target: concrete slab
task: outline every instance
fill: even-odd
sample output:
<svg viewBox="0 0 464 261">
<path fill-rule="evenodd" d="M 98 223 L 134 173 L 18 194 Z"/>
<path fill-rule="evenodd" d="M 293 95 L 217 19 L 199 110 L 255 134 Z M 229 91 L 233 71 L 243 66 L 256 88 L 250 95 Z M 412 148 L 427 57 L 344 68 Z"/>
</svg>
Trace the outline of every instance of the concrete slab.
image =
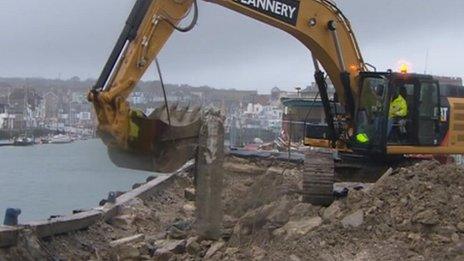
<svg viewBox="0 0 464 261">
<path fill-rule="evenodd" d="M 64 217 L 60 217 L 55 219 L 44 221 L 32 222 L 24 224 L 25 227 L 29 227 L 35 230 L 39 238 L 43 238 L 67 233 L 80 230 L 87 228 L 92 225 L 101 220 L 103 212 L 96 210 L 90 210 L 92 211 L 84 212 L 80 213 L 69 216 Z"/>
</svg>

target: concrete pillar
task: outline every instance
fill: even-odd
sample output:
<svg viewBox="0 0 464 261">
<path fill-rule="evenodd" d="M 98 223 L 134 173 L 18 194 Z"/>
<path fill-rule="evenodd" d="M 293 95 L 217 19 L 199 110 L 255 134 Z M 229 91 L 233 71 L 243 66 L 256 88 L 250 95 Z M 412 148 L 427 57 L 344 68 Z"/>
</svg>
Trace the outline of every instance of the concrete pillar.
<svg viewBox="0 0 464 261">
<path fill-rule="evenodd" d="M 215 240 L 220 239 L 221 234 L 223 214 L 222 205 L 223 171 L 224 147 L 224 133 L 223 118 L 218 111 L 210 109 L 202 114 L 202 125 L 200 130 L 198 151 L 196 163 L 195 183 L 196 191 L 196 218 L 198 235 L 205 238 Z"/>
</svg>

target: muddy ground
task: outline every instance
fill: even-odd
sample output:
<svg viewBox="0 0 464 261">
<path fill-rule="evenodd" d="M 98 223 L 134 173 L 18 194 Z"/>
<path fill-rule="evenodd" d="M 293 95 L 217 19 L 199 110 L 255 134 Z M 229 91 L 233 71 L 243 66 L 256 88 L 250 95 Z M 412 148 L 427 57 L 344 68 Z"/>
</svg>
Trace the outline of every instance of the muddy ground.
<svg viewBox="0 0 464 261">
<path fill-rule="evenodd" d="M 360 190 L 351 189 L 347 197 L 336 201 L 330 207 L 324 208 L 302 203 L 300 198 L 301 166 L 293 164 L 268 161 L 252 161 L 234 158 L 228 158 L 225 164 L 225 189 L 223 195 L 225 213 L 222 240 L 212 241 L 196 237 L 194 216 L 195 210 L 193 185 L 191 176 L 180 177 L 166 190 L 144 201 L 135 200 L 125 207 L 123 213 L 109 222 L 95 225 L 87 230 L 38 241 L 32 233 L 23 239 L 18 247 L 0 251 L 0 260 L 27 260 L 42 259 L 65 260 L 295 260 L 464 260 L 464 207 L 462 203 L 464 192 L 464 170 L 454 165 L 441 165 L 433 161 L 423 162 L 414 166 L 393 171 L 377 182 Z"/>
</svg>

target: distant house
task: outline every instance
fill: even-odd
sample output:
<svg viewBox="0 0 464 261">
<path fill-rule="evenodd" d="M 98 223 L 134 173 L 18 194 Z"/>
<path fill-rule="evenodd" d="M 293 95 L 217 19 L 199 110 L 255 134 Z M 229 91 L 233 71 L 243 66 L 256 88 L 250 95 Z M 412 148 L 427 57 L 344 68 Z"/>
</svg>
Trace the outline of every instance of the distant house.
<svg viewBox="0 0 464 261">
<path fill-rule="evenodd" d="M 145 94 L 146 93 L 140 92 L 133 92 L 129 99 L 130 103 L 135 105 L 140 104 L 144 104 L 148 102 L 148 100 Z"/>
<path fill-rule="evenodd" d="M 85 103 L 87 102 L 85 93 L 81 92 L 72 92 L 71 97 L 71 102 L 78 103 Z"/>
<path fill-rule="evenodd" d="M 85 103 L 84 103 L 73 102 L 69 104 L 69 118 L 67 119 L 69 124 L 72 125 L 87 126 L 91 126 L 92 124 L 92 108 L 91 104 L 87 102 Z"/>
<path fill-rule="evenodd" d="M 44 96 L 43 109 L 43 117 L 47 119 L 56 119 L 58 118 L 59 110 L 59 102 L 60 102 L 59 98 L 55 93 L 51 92 L 47 92 Z"/>
<path fill-rule="evenodd" d="M 263 107 L 263 110 L 261 114 L 262 126 L 268 129 L 271 129 L 278 133 L 280 132 L 282 125 L 283 110 L 278 106 L 273 106 L 269 105 Z"/>
<path fill-rule="evenodd" d="M 10 116 L 13 120 L 13 124 L 12 128 L 17 129 L 22 129 L 30 127 L 34 127 L 36 125 L 35 120 L 35 114 L 42 98 L 40 96 L 34 89 L 25 87 L 23 88 L 16 88 L 12 90 L 8 97 L 9 112 Z"/>
<path fill-rule="evenodd" d="M 301 96 L 302 98 L 306 98 L 315 99 L 316 97 L 320 97 L 319 94 L 319 89 L 316 83 L 314 82 L 311 83 L 311 84 L 301 91 Z M 334 86 L 329 78 L 326 82 L 327 84 L 327 92 L 329 96 L 329 98 L 333 97 L 335 90 Z"/>
<path fill-rule="evenodd" d="M 264 106 L 263 109 L 262 113 L 265 119 L 282 119 L 283 110 L 278 107 L 279 106 L 273 106 L 267 105 L 269 106 Z"/>
<path fill-rule="evenodd" d="M 8 129 L 9 127 L 9 115 L 7 110 L 8 106 L 9 105 L 2 103 L 4 104 L 0 104 L 0 129 Z"/>
<path fill-rule="evenodd" d="M 247 111 L 246 109 L 245 114 L 256 115 L 260 114 L 263 110 L 263 105 L 259 104 L 260 103 L 252 104 L 254 103 L 249 103 L 247 106 Z"/>
</svg>

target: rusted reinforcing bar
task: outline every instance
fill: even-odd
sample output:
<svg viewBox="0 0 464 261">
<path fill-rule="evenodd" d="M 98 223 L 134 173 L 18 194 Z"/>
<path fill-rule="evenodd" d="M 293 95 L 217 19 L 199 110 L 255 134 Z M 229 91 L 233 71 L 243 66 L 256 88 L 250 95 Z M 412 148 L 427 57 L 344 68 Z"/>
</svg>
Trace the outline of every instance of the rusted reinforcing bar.
<svg viewBox="0 0 464 261">
<path fill-rule="evenodd" d="M 0 226 L 0 248 L 15 246 L 21 232 L 25 229 L 34 230 L 39 238 L 44 238 L 57 235 L 69 233 L 87 228 L 100 221 L 106 221 L 111 218 L 118 215 L 121 206 L 135 198 L 139 198 L 143 199 L 148 197 L 159 191 L 165 189 L 176 176 L 193 168 L 194 162 L 190 162 L 174 173 L 159 176 L 155 179 L 143 185 L 120 196 L 116 200 L 114 204 L 108 203 L 102 207 L 95 208 L 89 211 L 84 212 L 68 216 L 51 219 L 52 220 L 25 223 L 15 227 L 5 226 Z"/>
</svg>

